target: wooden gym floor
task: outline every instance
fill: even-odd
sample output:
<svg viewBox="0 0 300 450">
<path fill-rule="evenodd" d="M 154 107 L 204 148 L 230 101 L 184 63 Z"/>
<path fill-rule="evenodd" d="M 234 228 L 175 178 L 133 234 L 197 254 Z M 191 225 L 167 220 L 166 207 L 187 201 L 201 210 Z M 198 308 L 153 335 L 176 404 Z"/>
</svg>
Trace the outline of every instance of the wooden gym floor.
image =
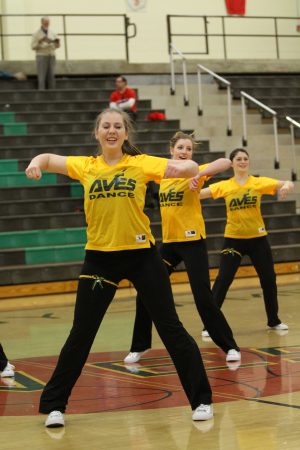
<svg viewBox="0 0 300 450">
<path fill-rule="evenodd" d="M 201 337 L 201 324 L 187 285 L 181 284 L 174 287 L 176 306 L 181 319 L 190 333 L 195 337 L 200 346 L 214 393 L 215 416 L 212 421 L 192 423 L 190 411 L 173 366 L 156 333 L 154 337 L 153 348 L 140 363 L 130 367 L 124 366 L 123 359 L 129 349 L 135 309 L 133 290 L 121 290 L 110 308 L 96 339 L 88 362 L 70 400 L 65 429 L 47 430 L 43 427 L 44 416 L 38 415 L 37 410 L 40 393 L 53 368 L 58 354 L 71 326 L 74 294 L 52 295 L 20 299 L 0 300 L 0 331 L 1 341 L 11 361 L 16 365 L 17 371 L 14 383 L 4 380 L 0 381 L 0 449 L 63 450 L 109 449 L 114 450 L 199 450 L 297 450 L 300 443 L 300 274 L 278 276 L 281 320 L 289 324 L 291 330 L 279 333 L 267 330 L 261 291 L 255 278 L 237 280 L 226 301 L 224 311 L 242 348 L 242 362 L 240 367 L 227 367 L 223 353 L 210 341 L 203 341 Z"/>
</svg>

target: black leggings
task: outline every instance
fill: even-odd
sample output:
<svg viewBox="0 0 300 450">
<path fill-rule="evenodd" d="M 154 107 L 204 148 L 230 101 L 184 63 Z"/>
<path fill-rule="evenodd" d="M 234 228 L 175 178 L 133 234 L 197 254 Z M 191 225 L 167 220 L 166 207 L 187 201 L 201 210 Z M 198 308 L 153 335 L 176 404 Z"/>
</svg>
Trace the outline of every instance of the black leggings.
<svg viewBox="0 0 300 450">
<path fill-rule="evenodd" d="M 214 298 L 220 308 L 221 308 L 225 299 L 226 295 L 244 255 L 248 255 L 259 277 L 261 286 L 263 291 L 264 302 L 269 326 L 273 326 L 277 325 L 281 322 L 278 316 L 278 304 L 276 278 L 271 249 L 267 237 L 263 236 L 258 238 L 244 239 L 225 238 L 224 244 L 221 256 L 219 272 L 212 289 Z"/>
<path fill-rule="evenodd" d="M 142 298 L 154 322 L 158 332 L 173 361 L 185 392 L 193 410 L 202 403 L 210 405 L 212 394 L 199 349 L 193 338 L 189 335 L 180 322 L 176 312 L 168 275 L 164 264 L 155 246 L 148 249 L 110 252 L 86 251 L 86 257 L 78 287 L 73 326 L 69 336 L 60 354 L 56 368 L 50 380 L 45 387 L 41 397 L 40 406 L 40 412 L 47 413 L 56 410 L 64 412 L 73 387 L 81 372 L 88 356 L 95 337 L 106 311 L 114 297 L 117 287 L 109 282 L 117 284 L 123 279 L 127 279 L 131 281 Z M 82 275 L 102 277 L 99 281 L 87 277 L 82 279 Z"/>
<path fill-rule="evenodd" d="M 0 345 L 0 371 L 3 371 L 6 366 L 8 362 L 8 360 L 6 356 L 3 348 L 1 344 Z"/>
<path fill-rule="evenodd" d="M 161 244 L 160 252 L 170 275 L 173 272 L 175 267 L 182 261 L 184 261 L 197 309 L 204 325 L 215 343 L 226 353 L 231 349 L 239 350 L 233 336 L 232 331 L 223 314 L 214 301 L 210 286 L 208 259 L 206 245 L 205 239 L 196 241 Z M 143 298 L 138 294 L 136 302 L 136 315 L 133 335 L 131 347 L 131 352 L 140 352 L 151 347 L 152 337 L 152 321 L 148 312 L 143 303 Z"/>
</svg>

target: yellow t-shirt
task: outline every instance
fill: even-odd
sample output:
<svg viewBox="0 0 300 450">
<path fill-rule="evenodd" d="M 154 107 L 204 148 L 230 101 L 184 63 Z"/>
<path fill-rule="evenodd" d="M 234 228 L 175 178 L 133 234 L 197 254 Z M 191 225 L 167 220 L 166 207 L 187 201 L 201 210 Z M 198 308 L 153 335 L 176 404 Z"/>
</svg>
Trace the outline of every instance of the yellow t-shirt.
<svg viewBox="0 0 300 450">
<path fill-rule="evenodd" d="M 261 198 L 263 194 L 268 194 L 273 195 L 277 192 L 278 180 L 270 178 L 249 176 L 247 182 L 242 186 L 238 184 L 234 178 L 216 183 L 209 186 L 213 199 L 221 198 L 225 199 L 227 215 L 227 221 L 224 236 L 232 238 L 245 239 L 253 238 L 263 236 L 267 234 L 261 212 Z"/>
<path fill-rule="evenodd" d="M 149 248 L 154 241 L 150 228 L 150 221 L 143 211 L 145 201 L 146 185 L 149 181 L 160 182 L 164 175 L 168 160 L 164 158 L 143 155 L 131 156 L 125 154 L 117 164 L 111 166 L 106 163 L 102 156 L 92 157 L 71 156 L 67 158 L 67 165 L 68 175 L 72 178 L 80 181 L 84 188 L 84 207 L 87 225 L 87 240 L 86 249 L 90 250 L 109 251 Z"/>
<path fill-rule="evenodd" d="M 202 238 L 206 238 L 205 227 L 201 205 L 199 199 L 199 193 L 191 191 L 189 187 L 189 179 L 178 178 L 180 179 L 164 179 L 161 181 L 159 195 L 161 216 L 162 218 L 162 231 L 164 243 L 198 240 Z M 200 177 L 199 184 L 199 190 L 203 186 L 204 182 L 211 177 Z M 198 170 L 202 170 L 208 166 L 208 164 L 200 165 Z"/>
</svg>

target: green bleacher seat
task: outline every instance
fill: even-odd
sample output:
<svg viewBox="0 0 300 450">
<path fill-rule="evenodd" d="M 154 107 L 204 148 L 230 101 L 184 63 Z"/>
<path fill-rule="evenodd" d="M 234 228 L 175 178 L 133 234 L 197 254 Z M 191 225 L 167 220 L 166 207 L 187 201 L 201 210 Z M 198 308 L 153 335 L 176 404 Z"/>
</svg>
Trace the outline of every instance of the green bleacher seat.
<svg viewBox="0 0 300 450">
<path fill-rule="evenodd" d="M 1 160 L 0 167 L 0 173 L 14 172 L 18 172 L 18 160 L 14 159 L 10 160 Z"/>
<path fill-rule="evenodd" d="M 6 187 L 21 186 L 34 185 L 38 181 L 27 178 L 24 172 L 7 172 L 5 173 L 0 173 L 0 187 Z M 44 173 L 42 177 L 37 183 L 45 185 L 50 184 L 55 184 L 57 181 L 57 175 L 50 173 Z"/>
<path fill-rule="evenodd" d="M 72 244 L 84 244 L 86 241 L 86 228 L 63 228 L 61 229 L 31 230 L 27 231 L 13 231 L 0 233 L 0 248 L 3 249 L 21 248 L 32 247 Z"/>
<path fill-rule="evenodd" d="M 83 243 L 76 245 L 71 245 L 55 246 L 47 247 L 29 248 L 25 249 L 25 261 L 27 265 L 39 264 L 48 263 L 58 263 L 70 261 L 82 261 L 84 258 L 85 252 Z"/>
</svg>

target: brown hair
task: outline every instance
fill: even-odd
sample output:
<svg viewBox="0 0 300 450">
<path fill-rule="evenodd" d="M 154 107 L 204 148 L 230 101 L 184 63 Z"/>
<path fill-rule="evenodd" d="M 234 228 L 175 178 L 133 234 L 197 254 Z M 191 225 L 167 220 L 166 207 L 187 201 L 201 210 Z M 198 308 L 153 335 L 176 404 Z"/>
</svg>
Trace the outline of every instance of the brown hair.
<svg viewBox="0 0 300 450">
<path fill-rule="evenodd" d="M 232 161 L 239 152 L 243 152 L 244 153 L 249 157 L 249 153 L 243 148 L 237 148 L 231 152 L 229 156 L 229 159 Z"/>
<path fill-rule="evenodd" d="M 98 130 L 101 121 L 104 114 L 109 113 L 118 113 L 122 118 L 124 125 L 126 131 L 128 135 L 128 137 L 124 142 L 122 146 L 122 152 L 129 155 L 134 156 L 142 153 L 137 147 L 135 147 L 132 143 L 134 132 L 132 121 L 130 117 L 126 112 L 112 108 L 106 108 L 100 113 L 98 115 L 95 121 L 94 130 L 94 134 L 96 134 Z M 100 145 L 99 154 L 101 151 L 101 147 Z"/>
<path fill-rule="evenodd" d="M 194 151 L 198 144 L 194 137 L 194 133 L 190 134 L 185 133 L 182 131 L 177 131 L 172 137 L 169 142 L 170 146 L 170 148 L 174 148 L 177 142 L 181 139 L 187 139 L 191 141 L 192 145 L 192 150 Z"/>
</svg>

